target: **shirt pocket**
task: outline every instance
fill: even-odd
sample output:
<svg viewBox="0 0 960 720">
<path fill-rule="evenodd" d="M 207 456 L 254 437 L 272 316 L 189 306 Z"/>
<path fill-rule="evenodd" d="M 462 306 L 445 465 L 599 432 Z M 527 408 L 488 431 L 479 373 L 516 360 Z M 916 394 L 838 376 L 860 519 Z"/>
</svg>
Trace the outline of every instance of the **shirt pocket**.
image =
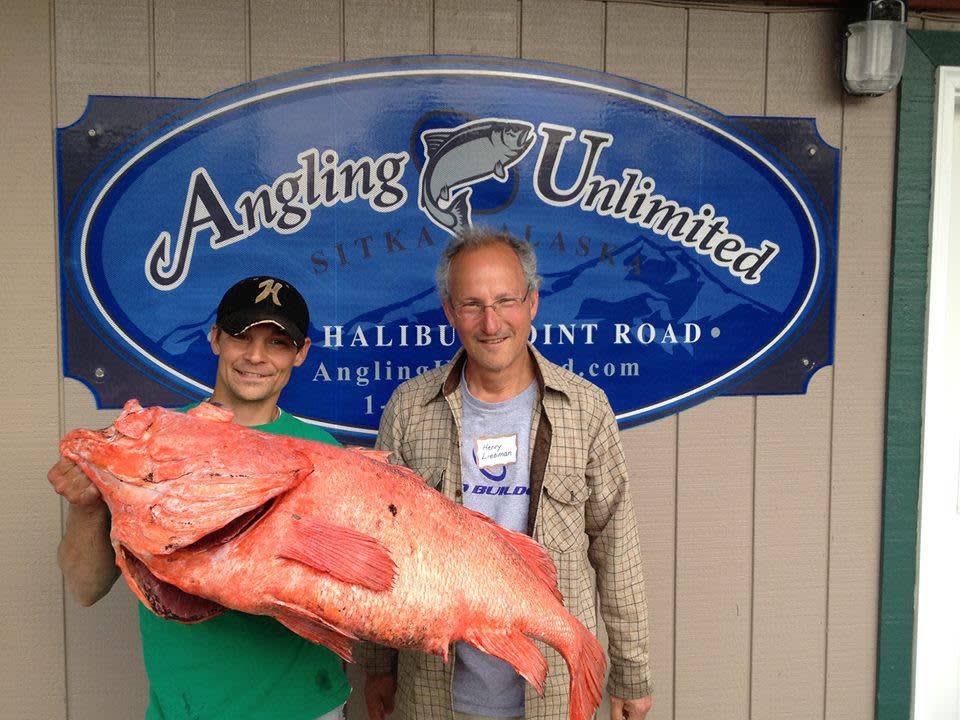
<svg viewBox="0 0 960 720">
<path fill-rule="evenodd" d="M 571 474 L 547 473 L 544 477 L 540 505 L 538 509 L 538 523 L 540 527 L 540 542 L 552 550 L 562 553 L 585 549 L 587 542 L 585 530 L 585 503 L 590 492 L 583 477 Z"/>
<path fill-rule="evenodd" d="M 434 466 L 425 466 L 413 470 L 423 478 L 426 484 L 439 492 L 443 493 L 443 481 L 446 467 Z"/>
</svg>

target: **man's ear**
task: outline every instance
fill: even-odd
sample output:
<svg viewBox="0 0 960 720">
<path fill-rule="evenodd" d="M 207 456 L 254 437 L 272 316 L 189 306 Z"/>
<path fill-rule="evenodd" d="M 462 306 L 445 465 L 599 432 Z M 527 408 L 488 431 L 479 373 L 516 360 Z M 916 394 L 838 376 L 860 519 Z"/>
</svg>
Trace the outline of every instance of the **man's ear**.
<svg viewBox="0 0 960 720">
<path fill-rule="evenodd" d="M 443 310 L 448 322 L 451 327 L 455 327 L 455 317 L 451 303 L 448 301 L 443 301 L 442 306 Z"/>
<path fill-rule="evenodd" d="M 311 339 L 307 336 L 304 341 L 304 344 L 298 351 L 294 361 L 293 366 L 298 367 L 304 362 L 310 347 L 311 347 Z"/>
<path fill-rule="evenodd" d="M 534 319 L 537 313 L 539 304 L 539 294 L 538 290 L 533 290 L 530 294 L 530 313 L 531 321 Z"/>
<path fill-rule="evenodd" d="M 219 356 L 220 354 L 220 336 L 221 330 L 215 323 L 211 328 L 209 335 L 209 339 L 212 351 L 214 355 Z"/>
</svg>

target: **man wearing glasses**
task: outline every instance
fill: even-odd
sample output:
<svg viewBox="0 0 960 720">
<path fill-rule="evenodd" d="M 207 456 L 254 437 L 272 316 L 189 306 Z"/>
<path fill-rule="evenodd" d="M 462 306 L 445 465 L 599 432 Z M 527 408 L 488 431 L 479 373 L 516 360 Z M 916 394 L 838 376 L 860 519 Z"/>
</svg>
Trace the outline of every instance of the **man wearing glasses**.
<svg viewBox="0 0 960 720">
<path fill-rule="evenodd" d="M 569 610 L 595 632 L 597 593 L 609 638 L 611 719 L 643 720 L 651 704 L 646 607 L 638 532 L 627 486 L 626 469 L 615 417 L 604 393 L 594 385 L 543 358 L 527 341 L 539 302 L 536 256 L 531 244 L 504 233 L 472 230 L 453 239 L 444 251 L 436 272 L 436 283 L 446 316 L 464 345 L 450 363 L 400 385 L 387 404 L 380 425 L 377 448 L 393 451 L 393 461 L 411 468 L 453 500 L 485 514 L 507 529 L 527 533 L 547 548 L 557 568 L 560 589 Z M 481 718 L 566 719 L 569 715 L 568 678 L 564 663 L 553 649 L 542 645 L 550 670 L 542 699 L 505 663 L 461 642 L 456 644 L 447 665 L 438 657 L 366 645 L 361 660 L 367 676 L 364 692 L 371 720 L 381 720 L 395 709 L 403 720 L 466 720 Z"/>
</svg>

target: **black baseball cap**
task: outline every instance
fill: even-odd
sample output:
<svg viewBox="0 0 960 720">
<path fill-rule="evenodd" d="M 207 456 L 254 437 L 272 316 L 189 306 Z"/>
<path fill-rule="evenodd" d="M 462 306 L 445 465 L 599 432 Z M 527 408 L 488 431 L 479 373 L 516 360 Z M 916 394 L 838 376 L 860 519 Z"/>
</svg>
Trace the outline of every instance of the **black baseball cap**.
<svg viewBox="0 0 960 720">
<path fill-rule="evenodd" d="M 216 323 L 219 328 L 232 335 L 237 335 L 258 324 L 271 323 L 279 327 L 287 333 L 298 347 L 303 347 L 309 328 L 309 314 L 305 300 L 293 285 L 279 278 L 268 276 L 252 276 L 239 281 L 226 291 L 217 308 Z"/>
</svg>

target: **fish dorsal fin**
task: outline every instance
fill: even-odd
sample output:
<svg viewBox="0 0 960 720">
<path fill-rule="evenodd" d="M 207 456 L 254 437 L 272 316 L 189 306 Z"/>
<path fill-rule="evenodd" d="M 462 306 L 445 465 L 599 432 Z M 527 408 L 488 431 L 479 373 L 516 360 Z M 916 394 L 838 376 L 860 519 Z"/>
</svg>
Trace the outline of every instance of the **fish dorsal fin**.
<svg viewBox="0 0 960 720">
<path fill-rule="evenodd" d="M 388 450 L 377 450 L 361 447 L 351 446 L 345 449 L 351 451 L 373 460 L 386 463 L 394 451 Z"/>
<path fill-rule="evenodd" d="M 420 135 L 426 149 L 426 153 L 428 157 L 430 156 L 449 139 L 453 132 L 446 130 L 434 130 L 424 132 Z"/>
<path fill-rule="evenodd" d="M 463 511 L 493 527 L 501 536 L 520 556 L 526 563 L 534 576 L 544 583 L 554 596 L 563 603 L 563 599 L 558 587 L 558 578 L 555 565 L 545 549 L 534 540 L 530 536 L 501 527 L 488 517 L 478 512 L 462 507 Z"/>
<path fill-rule="evenodd" d="M 187 415 L 208 420 L 219 422 L 231 422 L 233 417 L 232 411 L 220 405 L 208 401 L 204 401 L 187 411 Z"/>
<path fill-rule="evenodd" d="M 357 585 L 376 591 L 386 591 L 392 587 L 396 571 L 395 565 L 383 545 L 374 538 L 350 528 L 332 523 L 316 517 L 301 517 L 293 514 L 290 524 L 290 528 L 281 545 L 279 556 L 302 563 L 345 583 Z"/>
<path fill-rule="evenodd" d="M 506 181 L 508 178 L 508 174 L 501 161 L 498 160 L 495 165 L 494 170 L 494 177 L 498 180 L 502 182 Z"/>
<path fill-rule="evenodd" d="M 114 423 L 115 429 L 124 436 L 133 439 L 140 439 L 154 421 L 157 411 L 152 408 L 143 409 L 137 400 L 129 400 L 125 405 L 123 411 Z"/>
</svg>

